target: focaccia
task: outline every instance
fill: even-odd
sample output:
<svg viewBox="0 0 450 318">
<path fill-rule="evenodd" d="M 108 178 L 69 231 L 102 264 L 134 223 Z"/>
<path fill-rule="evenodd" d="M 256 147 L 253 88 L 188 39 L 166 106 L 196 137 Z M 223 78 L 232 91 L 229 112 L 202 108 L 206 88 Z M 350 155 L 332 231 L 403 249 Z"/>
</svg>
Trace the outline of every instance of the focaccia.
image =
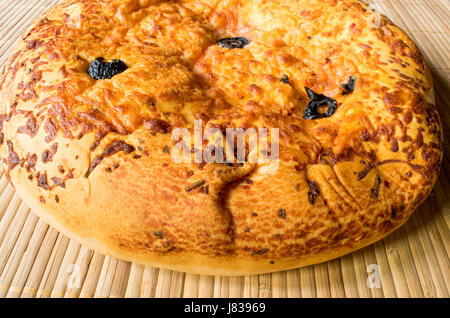
<svg viewBox="0 0 450 318">
<path fill-rule="evenodd" d="M 26 203 L 43 219 L 61 232 L 95 250 L 122 259 L 148 265 L 201 274 L 226 275 L 254 274 L 289 269 L 330 260 L 373 243 L 400 227 L 429 194 L 437 177 L 442 156 L 442 129 L 435 105 L 431 74 L 418 48 L 398 27 L 357 0 L 185 0 L 175 1 L 141 0 L 71 0 L 57 5 L 35 21 L 20 39 L 0 77 L 0 152 L 10 181 Z M 267 161 L 251 162 L 247 156 L 258 148 L 249 149 L 242 162 L 174 162 L 173 149 L 177 144 L 172 132 L 179 128 L 193 133 L 195 123 L 201 121 L 201 130 L 209 128 L 278 129 L 277 167 L 267 172 Z M 186 142 L 193 154 L 200 150 Z"/>
</svg>

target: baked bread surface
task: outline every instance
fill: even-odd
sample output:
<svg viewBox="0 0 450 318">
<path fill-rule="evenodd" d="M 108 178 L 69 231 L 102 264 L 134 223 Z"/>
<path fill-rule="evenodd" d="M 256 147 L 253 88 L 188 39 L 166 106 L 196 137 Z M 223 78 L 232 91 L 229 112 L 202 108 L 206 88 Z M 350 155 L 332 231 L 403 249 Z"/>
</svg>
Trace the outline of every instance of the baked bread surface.
<svg viewBox="0 0 450 318">
<path fill-rule="evenodd" d="M 136 0 L 86 1 L 76 0 L 59 4 L 36 20 L 19 41 L 0 78 L 0 127 L 1 155 L 12 183 L 24 200 L 41 217 L 61 232 L 102 253 L 148 265 L 202 274 L 229 275 L 254 274 L 295 268 L 335 258 L 379 240 L 403 224 L 428 195 L 437 177 L 442 156 L 442 130 L 435 106 L 431 76 L 418 47 L 384 16 L 378 17 L 361 1 L 307 0 L 196 0 L 176 1 Z M 272 174 L 264 173 L 264 163 L 246 163 L 239 165 L 174 163 L 171 156 L 173 145 L 170 132 L 179 126 L 193 130 L 194 120 L 202 119 L 204 127 L 279 128 L 279 168 Z M 303 112 L 309 100 L 304 87 L 337 100 L 337 110 L 328 118 L 304 119 Z M 90 63 L 100 56 L 106 61 L 120 58 L 129 68 L 109 79 L 95 80 L 87 74 Z M 219 39 L 244 36 L 250 43 L 244 47 L 232 49 L 216 44 Z M 348 93 L 343 87 L 351 75 L 356 80 L 354 90 Z"/>
</svg>

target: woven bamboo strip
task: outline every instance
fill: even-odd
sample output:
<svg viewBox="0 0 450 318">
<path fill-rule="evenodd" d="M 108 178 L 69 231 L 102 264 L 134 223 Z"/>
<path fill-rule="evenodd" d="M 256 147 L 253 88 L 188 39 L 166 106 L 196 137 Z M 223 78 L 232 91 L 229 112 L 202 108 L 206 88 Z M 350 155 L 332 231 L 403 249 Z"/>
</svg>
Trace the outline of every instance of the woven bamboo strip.
<svg viewBox="0 0 450 318">
<path fill-rule="evenodd" d="M 331 297 L 336 298 L 343 298 L 346 296 L 345 293 L 341 269 L 340 259 L 337 259 L 327 262 L 329 280 L 330 284 L 330 289 Z"/>
<path fill-rule="evenodd" d="M 29 214 L 22 231 L 20 235 L 16 245 L 14 249 L 7 260 L 0 277 L 0 297 L 5 297 L 9 289 L 20 262 L 27 247 L 28 243 L 34 232 L 33 232 L 38 221 L 38 218 L 33 214 Z"/>
<path fill-rule="evenodd" d="M 447 23 L 448 16 L 450 15 L 450 11 L 447 2 L 447 6 L 440 6 L 438 7 L 434 6 L 430 6 L 427 11 L 431 14 L 431 19 L 435 19 L 437 25 L 439 30 L 441 30 L 446 33 L 450 33 L 450 28 Z"/>
<path fill-rule="evenodd" d="M 287 297 L 287 274 L 286 270 L 281 272 L 277 272 L 272 274 L 272 297 L 277 298 L 283 298 Z"/>
<path fill-rule="evenodd" d="M 375 253 L 374 246 L 368 246 L 360 252 L 353 253 L 354 259 L 358 259 L 358 255 L 361 253 L 363 254 L 364 260 L 356 261 L 358 260 L 354 260 L 357 281 L 360 297 L 370 297 L 370 295 L 375 298 L 380 298 L 384 297 L 383 286 L 371 288 L 367 287 L 367 267 L 372 264 L 377 264 L 377 259 Z"/>
<path fill-rule="evenodd" d="M 421 243 L 424 247 L 424 255 L 426 258 L 429 265 L 427 269 L 431 274 L 436 291 L 438 297 L 448 297 L 447 288 L 446 288 L 442 273 L 440 268 L 438 259 L 434 252 L 434 248 L 432 247 L 430 239 L 429 239 L 426 227 L 421 226 L 421 220 L 417 217 L 412 219 L 416 226 Z"/>
<path fill-rule="evenodd" d="M 85 279 L 79 296 L 85 298 L 90 298 L 94 297 L 94 296 L 100 276 L 103 264 L 106 257 L 98 253 L 94 253 Z"/>
<path fill-rule="evenodd" d="M 270 274 L 261 274 L 263 275 L 259 275 L 259 292 L 258 296 L 261 298 L 265 298 L 273 296 L 271 295 L 272 275 Z"/>
<path fill-rule="evenodd" d="M 418 44 L 419 43 L 423 47 L 427 48 L 423 50 L 428 57 L 433 61 L 433 66 L 437 71 L 441 72 L 445 75 L 448 74 L 449 69 L 447 64 L 449 60 L 448 55 L 446 51 L 448 51 L 448 45 L 446 49 L 444 45 L 439 44 L 440 42 L 449 41 L 450 37 L 440 34 L 425 34 L 420 32 L 418 33 L 414 33 L 413 36 Z M 444 76 L 448 78 L 448 76 Z"/>
<path fill-rule="evenodd" d="M 424 251 L 418 235 L 414 220 L 412 219 L 405 225 L 407 233 L 408 231 L 410 235 L 407 236 L 412 256 L 416 265 L 417 274 L 418 274 L 423 293 L 425 297 L 437 297 L 437 293 L 433 283 L 431 275 L 428 270 L 424 270 L 429 267 L 427 260 L 422 257 L 424 255 Z"/>
<path fill-rule="evenodd" d="M 142 265 L 133 263 L 131 266 L 130 274 L 128 280 L 128 285 L 126 291 L 125 297 L 132 298 L 136 298 L 140 296 L 141 286 L 143 278 L 144 272 L 145 267 Z"/>
<path fill-rule="evenodd" d="M 21 225 L 12 226 L 15 222 L 14 218 L 18 210 L 21 205 L 22 201 L 18 195 L 14 195 L 12 199 L 9 203 L 8 210 L 7 208 L 5 214 L 0 223 L 0 243 L 7 239 L 11 241 L 12 237 L 16 239 L 19 234 L 21 229 L 20 227 Z M 23 217 L 19 214 L 18 216 L 19 220 Z M 28 212 L 28 208 L 24 207 L 22 208 L 26 209 Z M 0 262 L 0 272 L 2 267 Z"/>
<path fill-rule="evenodd" d="M 400 7 L 397 7 L 398 11 L 401 13 L 405 20 L 410 21 L 414 21 L 414 25 L 415 26 L 411 25 L 411 29 L 413 32 L 418 31 L 420 32 L 448 34 L 448 26 L 440 19 L 444 17 L 439 13 L 443 10 L 441 6 L 438 11 L 435 7 L 431 6 L 427 6 L 423 5 L 408 6 L 404 8 Z"/>
<path fill-rule="evenodd" d="M 6 18 L 5 24 L 9 26 L 8 30 L 7 34 L 2 34 L 1 41 L 10 41 L 9 45 L 5 45 L 0 48 L 0 62 L 3 62 L 12 46 L 14 42 L 26 28 L 29 23 L 37 16 L 44 11 L 54 3 L 57 1 L 44 1 L 44 6 L 38 6 L 39 0 L 35 0 L 27 2 L 26 9 L 20 6 L 12 8 L 11 12 L 10 10 L 11 15 Z M 26 23 L 17 23 L 20 21 L 26 21 Z"/>
<path fill-rule="evenodd" d="M 243 276 L 240 276 L 236 277 L 230 277 L 229 284 L 230 282 L 229 293 L 228 297 L 236 298 L 240 298 L 243 297 L 244 279 L 244 277 Z M 276 273 L 279 274 L 281 273 Z"/>
<path fill-rule="evenodd" d="M 202 298 L 212 297 L 214 295 L 215 285 L 215 277 L 213 276 L 201 275 L 199 279 L 199 297 Z"/>
<path fill-rule="evenodd" d="M 182 291 L 184 287 L 185 273 L 179 272 L 172 272 L 172 279 L 169 297 L 174 298 L 174 297 L 178 298 L 182 297 Z"/>
<path fill-rule="evenodd" d="M 420 6 L 421 12 L 420 20 L 421 19 L 425 20 L 422 22 L 423 30 L 429 31 L 433 33 L 439 33 L 448 34 L 450 33 L 450 29 L 445 20 L 443 14 L 449 15 L 449 11 L 444 9 L 441 7 L 439 9 L 434 6 Z"/>
<path fill-rule="evenodd" d="M 385 245 L 385 250 L 386 254 L 392 274 L 392 277 L 396 278 L 393 280 L 398 297 L 410 297 L 411 295 L 406 281 L 406 277 L 404 269 L 404 265 L 408 264 L 402 264 L 398 249 L 395 243 L 394 232 L 393 234 L 384 239 Z"/>
<path fill-rule="evenodd" d="M 448 197 L 448 195 L 446 200 L 447 200 L 446 204 L 448 204 L 449 205 L 442 207 L 443 212 L 444 213 L 436 213 L 434 218 L 432 219 L 435 223 L 441 238 L 443 242 L 447 242 L 444 246 L 447 255 L 449 255 L 450 253 L 450 243 L 449 245 L 450 239 L 449 222 L 446 221 L 445 216 L 450 216 L 450 209 L 446 207 L 450 206 L 450 201 L 448 201 Z M 436 197 L 437 200 L 439 200 L 446 196 L 446 192 L 445 194 L 441 188 L 439 192 L 439 193 Z M 442 206 L 442 205 L 441 201 L 437 205 Z"/>
<path fill-rule="evenodd" d="M 297 268 L 296 270 L 293 270 L 287 271 L 287 297 L 292 298 L 297 298 L 301 297 L 300 272 Z"/>
<path fill-rule="evenodd" d="M 146 268 L 145 266 L 144 272 L 141 290 L 141 297 L 155 297 L 156 291 L 156 284 L 158 280 L 159 269 L 155 268 L 152 268 L 147 266 Z"/>
<path fill-rule="evenodd" d="M 56 241 L 59 235 L 58 231 L 48 228 L 42 241 L 37 240 L 35 241 L 30 241 L 28 249 L 34 251 L 35 255 L 31 254 L 27 263 L 23 263 L 23 270 L 18 272 L 15 276 L 12 285 L 22 290 L 22 293 L 8 293 L 8 297 L 29 297 L 33 297 L 37 290 L 37 286 L 42 278 L 46 265 L 54 249 Z"/>
<path fill-rule="evenodd" d="M 362 250 L 356 252 L 351 255 L 353 262 L 353 268 L 355 272 L 355 283 L 357 287 L 358 291 L 358 296 L 362 298 L 368 298 L 372 297 L 372 293 L 367 285 L 367 268 L 371 263 L 367 263 L 367 261 L 364 257 L 366 253 L 370 253 L 371 249 L 373 253 L 373 249 L 370 245 Z M 346 281 L 345 277 L 344 279 L 345 283 Z M 347 295 L 347 288 L 346 290 L 345 290 Z"/>
<path fill-rule="evenodd" d="M 374 250 L 376 257 L 376 263 L 379 267 L 380 271 L 380 277 L 381 283 L 385 297 L 397 297 L 397 294 L 394 282 L 394 277 L 388 261 L 388 258 L 386 253 L 385 244 L 385 239 L 374 244 Z M 397 280 L 400 277 L 396 277 Z"/>
<path fill-rule="evenodd" d="M 48 297 L 51 295 L 51 291 L 57 278 L 57 275 L 61 266 L 62 261 L 69 242 L 69 239 L 61 234 L 59 234 L 54 247 L 48 261 L 41 264 L 46 267 L 35 266 L 29 276 L 21 297 Z M 41 262 L 36 263 L 40 264 Z"/>
<path fill-rule="evenodd" d="M 113 278 L 112 287 L 111 285 L 111 290 L 108 297 L 113 298 L 122 298 L 125 296 L 128 283 L 128 278 L 130 273 L 131 267 L 131 263 L 129 262 L 124 262 L 119 260 Z"/>
<path fill-rule="evenodd" d="M 54 283 L 50 296 L 60 298 L 64 297 L 66 289 L 69 283 L 72 283 L 71 275 L 77 275 L 79 269 L 75 265 L 76 260 L 81 246 L 73 241 L 70 241 L 63 255 L 63 260 L 60 266 L 56 281 Z"/>
<path fill-rule="evenodd" d="M 445 260 L 448 265 L 449 261 L 448 252 L 449 248 L 449 239 L 450 233 L 449 229 L 450 219 L 450 211 L 449 206 L 440 207 L 440 200 L 447 195 L 448 191 L 446 191 L 438 185 L 434 188 L 438 191 L 432 193 L 434 194 L 432 200 L 430 200 L 430 205 L 431 203 L 433 209 L 439 209 L 442 211 L 438 213 L 438 210 L 433 210 L 433 217 L 429 218 L 430 222 L 430 226 L 434 228 L 436 232 L 434 239 L 440 241 L 439 248 L 443 250 L 438 256 L 443 255 L 442 260 Z M 445 199 L 448 205 L 448 199 L 449 198 Z M 449 180 L 446 180 L 447 185 Z"/>
<path fill-rule="evenodd" d="M 317 297 L 321 298 L 325 298 L 331 297 L 330 284 L 328 274 L 327 263 L 324 263 L 315 265 L 314 266 L 315 282 Z"/>
<path fill-rule="evenodd" d="M 341 266 L 338 270 L 341 272 L 342 276 L 344 292 L 346 297 L 354 298 L 359 297 L 359 286 L 357 282 L 355 270 L 355 265 L 353 262 L 353 255 L 350 254 L 345 256 L 340 259 Z M 361 259 L 360 251 L 358 254 Z M 360 296 L 364 298 L 364 295 Z M 366 295 L 365 297 L 371 297 Z M 356 254 L 358 253 L 353 253 Z"/>
<path fill-rule="evenodd" d="M 12 27 L 18 23 L 14 23 L 14 21 L 17 21 L 21 19 L 16 15 L 20 12 L 23 13 L 27 10 L 20 10 L 20 7 L 15 4 L 10 6 L 6 8 L 5 13 L 6 14 L 2 17 L 2 21 L 9 27 L 5 28 L 2 28 L 2 33 L 1 31 L 0 35 L 3 41 L 4 40 L 6 35 L 7 34 L 11 31 Z M 35 4 L 32 1 L 31 5 Z"/>
<path fill-rule="evenodd" d="M 131 266 L 131 262 L 119 261 L 117 265 L 116 270 L 114 277 L 113 283 L 111 288 L 110 297 L 115 298 L 120 298 L 125 296 L 126 292 L 128 279 L 130 274 Z"/>
<path fill-rule="evenodd" d="M 384 11 L 389 12 L 388 16 L 391 16 L 393 21 L 394 21 L 404 28 L 406 25 L 409 33 L 422 32 L 427 29 L 423 27 L 423 23 L 419 19 L 420 17 L 410 11 L 416 10 L 420 8 L 420 6 L 408 6 L 402 5 L 404 6 L 393 5 L 392 3 L 380 2 L 380 8 Z M 409 25 L 405 23 L 411 19 L 413 19 L 414 23 Z M 428 28 L 430 32 L 434 30 L 432 25 L 429 24 L 430 28 Z M 399 19 L 402 22 L 397 22 Z M 424 15 L 421 12 L 420 15 Z"/>
<path fill-rule="evenodd" d="M 301 292 L 302 297 L 309 298 L 313 298 L 317 297 L 317 293 L 316 291 L 317 289 L 315 283 L 315 276 L 314 267 L 312 266 L 307 266 L 309 267 L 300 268 L 299 270 L 300 274 Z"/>
<path fill-rule="evenodd" d="M 163 269 L 162 268 L 159 272 L 158 279 L 156 286 L 156 292 L 155 297 L 159 298 L 163 298 L 170 297 L 170 292 L 173 272 L 169 270 Z"/>
<path fill-rule="evenodd" d="M 214 293 L 212 297 L 216 297 L 227 298 L 229 297 L 230 277 L 225 276 L 223 277 L 215 276 L 213 285 L 214 287 Z M 211 295 L 207 296 L 205 297 L 211 297 Z"/>
<path fill-rule="evenodd" d="M 29 255 L 25 254 L 23 259 L 20 264 L 19 268 L 15 274 L 12 282 L 11 287 L 6 297 L 16 298 L 21 296 L 24 289 L 25 284 L 32 271 L 35 266 L 39 267 L 40 263 L 45 260 L 45 255 L 47 251 L 49 256 L 58 235 L 58 232 L 47 227 L 47 230 L 45 230 L 45 235 L 42 240 L 39 238 L 34 241 L 30 241 L 30 243 L 27 248 L 27 252 L 29 252 Z M 42 245 L 45 248 L 40 249 Z M 29 293 L 30 289 L 25 291 Z M 41 254 L 40 253 L 41 251 L 45 251 Z"/>
<path fill-rule="evenodd" d="M 13 252 L 18 252 L 16 256 L 11 258 L 15 267 L 14 271 L 10 270 L 6 271 L 10 285 L 8 292 L 7 297 L 17 297 L 21 294 L 24 284 L 38 253 L 40 247 L 43 241 L 48 244 L 52 244 L 52 239 L 56 239 L 54 237 L 47 235 L 49 226 L 42 221 L 39 220 L 29 241 L 17 241 L 24 245 L 19 249 L 14 249 Z M 26 247 L 26 251 L 22 249 Z"/>
<path fill-rule="evenodd" d="M 403 266 L 403 270 L 405 274 L 406 280 L 407 286 L 408 284 L 409 294 L 413 297 L 423 297 L 423 293 L 422 289 L 417 272 L 414 260 L 413 260 L 407 238 L 406 232 L 404 227 L 395 232 L 391 237 L 396 240 L 396 245 L 399 257 L 401 262 Z"/>
<path fill-rule="evenodd" d="M 69 298 L 74 298 L 80 296 L 81 288 L 86 280 L 90 264 L 94 254 L 94 252 L 86 247 L 82 246 L 79 252 L 75 265 L 78 272 L 78 280 L 72 283 L 72 285 L 67 287 L 64 297 Z"/>
<path fill-rule="evenodd" d="M 422 233 L 429 237 L 427 237 L 433 250 L 436 257 L 442 274 L 442 278 L 446 286 L 450 286 L 450 269 L 448 255 L 447 255 L 438 231 L 436 226 L 435 226 L 434 222 L 428 222 L 424 217 L 424 213 L 418 214 L 420 220 L 421 226 L 426 227 L 427 231 Z"/>
<path fill-rule="evenodd" d="M 185 273 L 171 271 L 169 270 L 161 269 L 159 272 L 158 281 L 156 287 L 156 292 L 155 297 L 160 298 L 172 297 L 171 298 L 177 297 L 177 298 L 182 296 L 181 290 L 184 278 Z"/>
<path fill-rule="evenodd" d="M 9 206 L 13 206 L 14 211 L 19 208 L 20 212 L 17 217 L 14 218 L 5 232 L 5 238 L 2 242 L 0 249 L 0 273 L 2 273 L 11 254 L 11 253 L 15 247 L 19 237 L 22 229 L 28 217 L 29 212 L 29 208 L 23 204 L 19 206 L 21 207 L 15 206 L 13 203 Z"/>
<path fill-rule="evenodd" d="M 259 286 L 259 282 L 258 275 L 252 275 L 250 276 L 245 276 L 244 285 L 244 296 L 242 297 L 249 298 L 257 298 L 258 296 Z"/>
<path fill-rule="evenodd" d="M 11 11 L 10 9 L 14 4 L 15 0 L 2 0 L 4 1 L 0 2 L 0 21 L 3 21 L 5 16 Z"/>
<path fill-rule="evenodd" d="M 2 242 L 5 234 L 11 221 L 14 216 L 18 206 L 20 203 L 20 198 L 15 194 L 14 190 L 11 185 L 8 185 L 0 197 L 0 215 L 2 215 L 0 222 L 0 243 Z M 11 199 L 14 198 L 14 200 Z"/>
<path fill-rule="evenodd" d="M 188 298 L 197 298 L 199 294 L 199 283 L 200 275 L 188 274 L 186 274 L 184 280 L 183 297 Z"/>
<path fill-rule="evenodd" d="M 2 170 L 1 174 L 0 183 L 0 193 L 4 193 L 3 192 L 8 185 L 9 185 L 9 181 L 6 177 L 6 176 Z M 0 220 L 2 215 L 0 212 Z"/>
<path fill-rule="evenodd" d="M 118 263 L 117 259 L 107 256 L 106 256 L 104 260 L 97 286 L 94 297 L 99 298 L 109 297 L 113 281 L 114 274 Z"/>
</svg>

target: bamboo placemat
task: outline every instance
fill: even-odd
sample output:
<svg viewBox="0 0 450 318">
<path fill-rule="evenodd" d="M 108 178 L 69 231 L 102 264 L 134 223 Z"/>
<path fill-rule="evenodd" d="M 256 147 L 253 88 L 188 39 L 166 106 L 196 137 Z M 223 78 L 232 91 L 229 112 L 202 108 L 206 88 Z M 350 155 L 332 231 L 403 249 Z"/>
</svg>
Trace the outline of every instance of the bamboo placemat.
<svg viewBox="0 0 450 318">
<path fill-rule="evenodd" d="M 122 261 L 93 252 L 62 235 L 43 222 L 22 202 L 2 172 L 0 180 L 0 297 L 449 297 L 450 287 L 449 245 L 450 199 L 450 168 L 448 155 L 450 134 L 449 68 L 450 54 L 449 46 L 450 34 L 448 23 L 450 17 L 448 0 L 368 0 L 371 5 L 390 18 L 410 35 L 424 52 L 434 75 L 437 105 L 444 125 L 446 154 L 443 162 L 441 176 L 429 198 L 402 228 L 378 243 L 336 260 L 295 270 L 269 274 L 241 277 L 219 277 L 194 275 L 147 267 Z M 0 67 L 4 62 L 13 43 L 32 19 L 59 1 L 57 0 L 0 0 Z M 371 263 L 378 266 L 381 286 L 369 288 L 367 283 Z"/>
</svg>

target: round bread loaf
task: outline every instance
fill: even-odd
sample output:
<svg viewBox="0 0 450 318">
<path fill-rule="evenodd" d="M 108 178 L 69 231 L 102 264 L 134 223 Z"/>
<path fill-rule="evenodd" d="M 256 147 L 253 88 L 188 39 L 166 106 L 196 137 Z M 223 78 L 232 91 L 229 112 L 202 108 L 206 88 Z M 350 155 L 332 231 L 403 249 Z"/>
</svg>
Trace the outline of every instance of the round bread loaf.
<svg viewBox="0 0 450 318">
<path fill-rule="evenodd" d="M 375 242 L 402 225 L 429 194 L 437 177 L 442 156 L 442 127 L 435 107 L 431 75 L 418 48 L 403 32 L 386 18 L 373 13 L 363 2 L 352 0 L 200 0 L 161 1 L 155 0 L 76 0 L 60 3 L 35 21 L 19 41 L 0 78 L 1 155 L 12 184 L 27 204 L 42 218 L 61 232 L 99 252 L 142 264 L 195 273 L 217 275 L 254 274 L 289 269 L 330 260 Z M 171 138 L 176 127 L 193 132 L 195 120 L 202 120 L 202 128 L 278 128 L 278 169 L 266 173 L 267 161 L 222 164 L 216 162 L 176 163 L 171 156 L 177 141 Z"/>
</svg>

